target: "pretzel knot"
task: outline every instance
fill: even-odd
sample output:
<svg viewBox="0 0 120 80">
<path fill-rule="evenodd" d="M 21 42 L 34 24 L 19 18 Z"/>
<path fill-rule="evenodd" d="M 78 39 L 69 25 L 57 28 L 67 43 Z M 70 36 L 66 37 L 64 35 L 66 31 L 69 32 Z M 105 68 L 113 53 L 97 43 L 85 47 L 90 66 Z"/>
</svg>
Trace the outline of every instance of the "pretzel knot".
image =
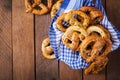
<svg viewBox="0 0 120 80">
<path fill-rule="evenodd" d="M 90 20 L 89 16 L 88 16 L 83 12 L 79 10 L 72 10 L 74 11 L 70 11 L 65 17 L 65 21 L 69 22 L 71 25 L 77 25 L 82 27 L 87 28 L 90 22 Z"/>
<path fill-rule="evenodd" d="M 68 27 L 67 27 L 63 25 L 63 21 L 66 20 L 64 18 L 66 15 L 66 13 L 61 14 L 57 19 L 56 22 L 57 29 L 59 29 L 61 31 L 65 32 Z"/>
<path fill-rule="evenodd" d="M 104 16 L 102 12 L 98 9 L 94 7 L 90 6 L 83 6 L 85 7 L 81 7 L 80 10 L 87 14 L 90 18 L 90 24 L 96 24 L 103 20 L 103 16 Z"/>
<path fill-rule="evenodd" d="M 58 0 L 53 6 L 51 10 L 51 13 L 50 14 L 52 18 L 54 17 L 56 13 L 59 9 L 63 1 L 64 0 Z"/>
<path fill-rule="evenodd" d="M 95 34 L 91 34 L 91 35 L 85 38 L 85 40 L 83 40 L 80 46 L 80 51 L 81 55 L 87 62 L 91 62 L 95 61 L 95 60 L 97 57 L 102 55 L 105 56 L 110 52 L 112 45 L 111 41 L 109 39 L 100 37 L 99 35 Z"/>
<path fill-rule="evenodd" d="M 47 5 L 43 4 L 41 0 L 25 0 L 26 12 L 27 12 L 40 15 L 45 14 L 48 12 L 50 11 L 48 10 L 50 10 L 52 6 L 53 0 L 47 0 Z"/>
<path fill-rule="evenodd" d="M 63 35 L 62 38 L 62 40 L 63 44 L 64 44 L 69 48 L 74 51 L 78 49 L 80 44 L 82 40 L 84 40 L 87 35 L 87 33 L 84 28 L 77 26 L 70 26 Z"/>
<path fill-rule="evenodd" d="M 50 40 L 51 39 L 47 38 L 43 40 L 42 45 L 42 53 L 45 58 L 50 59 L 54 59 L 55 57 L 54 52 L 52 46 L 50 46 Z"/>
<path fill-rule="evenodd" d="M 65 26 L 61 23 L 64 21 L 68 23 L 70 24 L 68 25 L 72 25 L 70 26 L 75 25 L 82 27 L 86 29 L 88 27 L 90 20 L 89 16 L 88 16 L 83 12 L 79 10 L 74 10 L 72 11 L 71 11 L 67 13 L 62 14 L 58 17 L 56 21 L 57 27 L 58 29 L 64 32 L 65 32 L 68 27 Z"/>
<path fill-rule="evenodd" d="M 94 32 L 98 34 L 99 34 L 99 36 L 103 37 L 101 38 L 106 38 L 110 39 L 110 34 L 107 29 L 103 28 L 105 27 L 101 25 L 91 25 L 93 26 L 89 26 L 87 29 L 88 34 L 94 33 Z"/>
<path fill-rule="evenodd" d="M 96 58 L 95 62 L 91 63 L 91 65 L 85 69 L 85 74 L 87 74 L 91 73 L 96 74 L 104 68 L 106 67 L 104 66 L 106 66 L 108 62 L 108 58 L 105 56 L 100 56 Z"/>
</svg>

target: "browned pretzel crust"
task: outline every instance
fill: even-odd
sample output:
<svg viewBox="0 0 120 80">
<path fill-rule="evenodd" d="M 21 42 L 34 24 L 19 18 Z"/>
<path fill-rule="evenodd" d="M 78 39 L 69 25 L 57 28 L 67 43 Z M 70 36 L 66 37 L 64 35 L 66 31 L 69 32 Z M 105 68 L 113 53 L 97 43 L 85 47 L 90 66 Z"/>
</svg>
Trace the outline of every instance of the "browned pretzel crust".
<svg viewBox="0 0 120 80">
<path fill-rule="evenodd" d="M 86 75 L 91 73 L 96 74 L 104 68 L 106 67 L 104 66 L 106 66 L 108 62 L 108 58 L 105 56 L 100 56 L 96 58 L 95 62 L 91 63 L 91 65 L 90 65 L 85 69 L 85 73 Z"/>
<path fill-rule="evenodd" d="M 61 22 L 66 19 L 63 18 L 66 16 L 66 13 L 61 14 L 58 18 L 57 17 L 56 24 L 57 28 L 61 31 L 65 32 L 67 28 L 63 26 L 65 25 L 61 24 L 63 23 Z"/>
<path fill-rule="evenodd" d="M 90 20 L 91 18 L 90 23 L 91 24 L 97 24 L 101 21 L 102 21 L 104 16 L 102 12 L 98 9 L 94 7 L 90 6 L 83 6 L 85 7 L 81 7 L 80 10 L 87 14 L 89 17 L 90 15 Z"/>
<path fill-rule="evenodd" d="M 48 12 L 48 8 L 42 3 L 38 4 L 40 5 L 34 5 L 33 8 L 32 13 L 35 14 L 42 15 L 47 13 Z M 36 6 L 38 6 L 43 9 L 40 10 L 35 8 Z"/>
<path fill-rule="evenodd" d="M 109 39 L 100 37 L 101 36 L 93 34 L 85 38 L 85 40 L 83 40 L 80 46 L 80 51 L 81 55 L 87 62 L 91 62 L 95 60 L 98 56 L 103 55 L 103 56 L 107 56 L 111 49 L 112 45 L 111 41 Z"/>
<path fill-rule="evenodd" d="M 94 50 L 93 47 L 94 43 L 98 40 L 99 40 L 100 37 L 95 34 L 93 34 L 85 38 L 82 42 L 80 46 L 80 53 L 83 58 L 84 59 L 88 62 L 90 62 L 94 60 L 98 55 L 98 53 L 90 53 Z M 99 49 L 98 48 L 98 50 L 99 50 Z"/>
<path fill-rule="evenodd" d="M 86 15 L 86 14 L 79 10 L 73 10 L 67 13 L 64 13 L 59 16 L 56 21 L 57 28 L 61 31 L 65 32 L 68 27 L 63 27 L 65 26 L 61 23 L 64 21 L 70 24 L 71 26 L 74 25 L 82 27 L 86 29 L 88 27 L 90 20 L 89 16 Z M 74 17 L 76 14 L 77 18 Z"/>
<path fill-rule="evenodd" d="M 58 0 L 52 7 L 50 14 L 52 18 L 54 17 L 56 13 L 59 9 L 61 5 L 64 0 Z"/>
<path fill-rule="evenodd" d="M 87 30 L 88 34 L 94 33 L 95 32 L 99 34 L 102 38 L 106 38 L 110 39 L 110 33 L 109 32 L 104 26 L 100 25 L 91 25 L 93 26 L 89 26 Z"/>
<path fill-rule="evenodd" d="M 79 10 L 73 10 L 69 12 L 68 12 L 66 16 L 65 17 L 65 21 L 69 23 L 71 24 L 69 25 L 77 25 L 86 29 L 88 26 L 90 22 L 90 17 L 88 16 L 83 12 Z M 77 16 L 77 18 L 73 17 L 76 16 Z"/>
<path fill-rule="evenodd" d="M 51 10 L 53 2 L 53 0 L 47 0 L 47 3 L 49 4 L 46 5 L 42 3 L 42 0 L 25 0 L 26 12 L 27 12 L 35 14 L 42 15 L 47 13 Z"/>
<path fill-rule="evenodd" d="M 87 35 L 87 33 L 84 28 L 77 26 L 70 26 L 63 35 L 62 38 L 62 40 L 63 44 L 64 44 L 69 48 L 74 51 L 78 49 L 80 44 L 82 40 L 84 40 Z"/>
<path fill-rule="evenodd" d="M 43 40 L 42 45 L 42 53 L 45 58 L 50 59 L 55 59 L 54 51 L 53 50 L 52 46 L 50 46 L 50 40 L 51 39 L 47 38 Z"/>
</svg>

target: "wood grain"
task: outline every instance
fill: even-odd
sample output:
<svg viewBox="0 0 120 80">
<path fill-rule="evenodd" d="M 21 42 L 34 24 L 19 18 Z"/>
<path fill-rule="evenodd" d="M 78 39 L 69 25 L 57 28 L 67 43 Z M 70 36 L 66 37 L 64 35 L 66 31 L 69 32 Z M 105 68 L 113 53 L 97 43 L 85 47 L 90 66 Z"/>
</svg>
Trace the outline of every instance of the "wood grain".
<svg viewBox="0 0 120 80">
<path fill-rule="evenodd" d="M 117 49 L 117 50 L 110 53 L 109 58 L 109 63 L 107 69 L 108 67 L 107 72 L 107 80 L 120 80 L 120 60 L 119 62 L 120 56 L 120 49 Z M 119 23 L 120 16 L 117 14 L 120 14 L 120 4 L 119 6 L 120 0 L 112 1 L 114 0 L 107 0 L 107 5 L 106 3 L 107 7 L 106 5 L 107 13 L 109 19 L 113 24 L 113 26 L 114 24 L 116 28 L 120 31 L 120 21 Z"/>
<path fill-rule="evenodd" d="M 48 14 L 42 16 L 34 15 L 29 13 L 25 13 L 25 9 L 24 0 L 1 0 L 0 3 L 0 80 L 120 80 L 120 60 L 119 62 L 120 56 L 120 49 L 118 49 L 112 52 L 108 55 L 109 59 L 109 62 L 107 66 L 103 71 L 96 75 L 84 75 L 82 70 L 74 70 L 72 69 L 67 65 L 63 62 L 59 62 L 56 60 L 48 60 L 42 56 L 41 48 L 41 44 L 44 38 L 48 37 L 49 31 L 49 27 L 51 20 L 50 15 Z M 120 32 L 120 26 L 119 22 L 120 16 L 119 17 L 120 11 L 120 4 L 119 6 L 120 0 L 102 0 L 105 8 L 107 12 L 107 15 L 109 19 L 116 27 Z M 43 1 L 46 3 L 47 0 Z"/>
<path fill-rule="evenodd" d="M 13 45 L 13 79 L 16 80 L 35 80 L 34 63 L 34 22 L 33 15 L 28 13 L 25 13 L 25 9 L 24 0 L 12 0 L 12 28 Z"/>
<path fill-rule="evenodd" d="M 60 61 L 60 80 L 82 80 L 82 70 L 75 70 L 71 68 L 66 64 L 65 63 Z"/>
<path fill-rule="evenodd" d="M 120 24 L 119 22 L 120 16 L 119 17 L 120 12 L 120 8 L 119 10 L 120 7 L 119 2 L 120 4 L 120 0 L 112 1 L 114 0 L 107 0 L 106 5 L 107 13 L 108 19 L 112 22 L 113 26 L 114 24 L 116 28 L 120 31 Z"/>
<path fill-rule="evenodd" d="M 12 42 L 11 38 L 12 34 L 11 33 L 12 26 L 11 25 L 12 20 L 11 19 L 11 10 L 12 6 L 11 4 L 11 0 L 1 0 L 0 3 L 0 80 L 12 80 L 12 44 L 11 40 Z"/>
<path fill-rule="evenodd" d="M 97 74 L 94 74 L 84 75 L 84 80 L 106 80 L 105 69 L 102 70 L 102 71 Z"/>
<path fill-rule="evenodd" d="M 49 60 L 43 57 L 41 50 L 41 46 L 43 39 L 47 38 L 48 36 L 49 30 L 49 26 L 51 21 L 50 21 L 51 19 L 49 14 L 45 15 L 39 16 L 35 16 L 35 23 L 36 21 L 35 26 L 35 30 L 36 34 L 35 32 L 36 38 L 36 80 L 58 80 L 58 62 L 55 60 Z"/>
</svg>

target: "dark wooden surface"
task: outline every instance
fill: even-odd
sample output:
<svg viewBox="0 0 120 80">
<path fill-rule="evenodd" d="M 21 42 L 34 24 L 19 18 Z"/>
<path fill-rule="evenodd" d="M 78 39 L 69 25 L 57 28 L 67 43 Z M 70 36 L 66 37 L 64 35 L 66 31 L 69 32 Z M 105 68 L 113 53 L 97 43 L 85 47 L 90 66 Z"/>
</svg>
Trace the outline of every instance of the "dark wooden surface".
<svg viewBox="0 0 120 80">
<path fill-rule="evenodd" d="M 13 55 L 12 50 L 12 37 L 11 39 L 12 35 L 12 23 L 11 25 L 12 18 L 11 20 L 12 15 L 11 17 L 12 11 L 12 7 L 11 0 L 1 0 L 0 3 L 0 80 L 12 80 L 12 72 L 13 74 L 12 70 L 12 66 L 13 62 L 12 63 L 13 58 L 12 53 Z"/>
<path fill-rule="evenodd" d="M 25 10 L 24 5 L 24 0 L 12 0 L 12 34 L 13 50 L 13 79 L 16 80 L 34 80 L 35 78 L 35 74 L 34 69 L 35 71 L 34 58 L 34 19 L 33 15 L 29 14 L 27 14 L 23 11 Z"/>
<path fill-rule="evenodd" d="M 69 67 L 64 63 L 63 62 L 59 62 L 56 60 L 49 60 L 45 59 L 42 55 L 41 48 L 41 43 L 44 38 L 48 37 L 48 33 L 49 27 L 51 20 L 50 15 L 48 14 L 41 16 L 30 14 L 25 13 L 25 11 L 24 0 L 1 0 L 0 5 L 0 80 L 120 80 L 120 49 L 117 50 L 110 53 L 108 57 L 109 57 L 109 62 L 107 66 L 103 71 L 98 74 L 94 75 L 85 75 L 83 74 L 83 70 L 74 70 Z M 106 10 L 109 20 L 115 25 L 118 30 L 120 30 L 120 21 L 119 23 L 120 15 L 119 17 L 120 11 L 120 0 L 103 0 L 103 4 Z"/>
<path fill-rule="evenodd" d="M 109 55 L 109 63 L 107 67 L 107 79 L 110 80 L 120 80 L 120 60 L 119 62 L 120 58 L 120 49 L 117 50 L 113 52 Z M 111 0 L 107 0 L 107 2 L 110 2 L 106 4 L 107 14 L 109 18 L 109 19 L 116 27 L 120 32 L 120 21 L 119 23 L 120 16 L 117 15 L 120 14 L 120 3 L 119 5 L 120 1 L 120 0 L 114 0 L 116 1 Z"/>
<path fill-rule="evenodd" d="M 48 60 L 42 56 L 41 48 L 41 44 L 43 40 L 44 39 L 48 37 L 49 26 L 50 24 L 51 18 L 50 20 L 50 15 L 37 16 L 36 14 L 35 19 L 35 42 L 36 46 L 35 44 L 36 52 L 35 50 L 36 56 L 36 80 L 58 80 L 58 61 L 54 60 Z"/>
</svg>

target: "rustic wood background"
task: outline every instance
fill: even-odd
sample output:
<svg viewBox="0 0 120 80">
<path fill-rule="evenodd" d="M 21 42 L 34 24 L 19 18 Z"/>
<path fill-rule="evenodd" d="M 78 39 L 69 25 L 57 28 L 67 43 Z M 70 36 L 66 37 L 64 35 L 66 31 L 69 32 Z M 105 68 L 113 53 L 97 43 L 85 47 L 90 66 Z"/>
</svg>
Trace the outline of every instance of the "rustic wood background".
<svg viewBox="0 0 120 80">
<path fill-rule="evenodd" d="M 87 75 L 87 76 L 83 74 L 83 70 L 73 70 L 66 65 L 62 62 L 58 62 L 57 60 L 48 60 L 44 58 L 41 54 L 41 43 L 44 38 L 47 37 L 50 23 L 51 21 L 50 15 L 48 14 L 41 16 L 30 14 L 25 13 L 25 9 L 24 0 L 0 0 L 0 80 L 120 80 L 120 49 L 110 53 L 109 56 L 109 62 L 106 68 L 100 73 L 96 75 Z M 109 19 L 120 31 L 120 4 L 120 0 L 103 0 L 103 4 L 106 10 Z"/>
</svg>

